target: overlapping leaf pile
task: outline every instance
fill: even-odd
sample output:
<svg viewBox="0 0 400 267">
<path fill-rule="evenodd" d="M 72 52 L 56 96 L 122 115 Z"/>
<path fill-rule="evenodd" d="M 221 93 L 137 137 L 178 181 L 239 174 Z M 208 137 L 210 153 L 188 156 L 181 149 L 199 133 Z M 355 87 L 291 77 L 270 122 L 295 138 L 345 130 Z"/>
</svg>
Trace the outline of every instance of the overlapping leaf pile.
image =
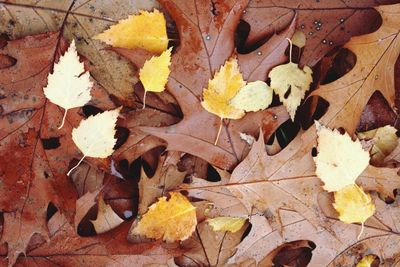
<svg viewBox="0 0 400 267">
<path fill-rule="evenodd" d="M 400 187 L 396 107 L 395 66 L 400 52 L 400 1 L 281 1 L 279 6 L 270 0 L 206 1 L 159 0 L 160 11 L 138 1 L 138 7 L 150 9 L 110 18 L 104 12 L 116 13 L 119 4 L 60 1 L 53 6 L 9 1 L 0 3 L 9 17 L 24 12 L 35 23 L 38 15 L 46 26 L 42 29 L 33 22 L 32 32 L 24 32 L 28 22 L 8 20 L 7 28 L 0 29 L 11 34 L 11 41 L 2 35 L 0 39 L 0 154 L 1 264 L 23 266 L 127 266 L 281 266 L 367 266 L 374 261 L 390 266 L 400 262 L 400 211 L 397 191 Z M 134 80 L 131 72 L 107 73 L 98 70 L 126 64 L 120 60 L 106 61 L 101 57 L 115 57 L 118 53 L 140 71 Z M 111 28 L 92 26 L 82 23 L 82 19 L 115 22 Z M 299 130 L 287 129 L 288 125 L 301 125 Z M 378 94 L 384 108 L 376 108 Z M 103 41 L 110 46 L 99 51 Z M 75 40 L 77 49 L 87 57 L 76 55 Z M 343 59 L 343 51 L 354 56 Z M 73 36 L 71 44 L 63 36 Z M 348 66 L 337 69 L 337 62 Z M 315 127 L 306 122 L 317 120 Z M 103 13 L 95 9 L 104 5 Z M 114 88 L 126 84 L 120 91 Z"/>
</svg>

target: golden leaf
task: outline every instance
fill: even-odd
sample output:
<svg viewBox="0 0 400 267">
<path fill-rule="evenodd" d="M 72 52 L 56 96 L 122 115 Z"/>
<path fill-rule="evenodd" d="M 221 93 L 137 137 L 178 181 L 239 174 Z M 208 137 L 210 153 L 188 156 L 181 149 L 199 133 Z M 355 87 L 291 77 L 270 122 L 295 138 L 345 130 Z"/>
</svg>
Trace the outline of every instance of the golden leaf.
<svg viewBox="0 0 400 267">
<path fill-rule="evenodd" d="M 291 39 L 291 40 L 293 44 L 294 45 L 300 48 L 303 48 L 305 46 L 306 42 L 306 38 L 305 34 L 301 31 L 296 31 L 293 35 Z"/>
<path fill-rule="evenodd" d="M 230 103 L 231 99 L 234 98 L 239 91 L 245 84 L 242 75 L 239 70 L 238 63 L 235 58 L 230 58 L 215 74 L 213 79 L 209 81 L 208 86 L 209 87 L 203 90 L 203 100 L 201 103 L 203 107 L 209 112 L 218 116 L 222 119 L 241 119 L 245 114 L 243 110 L 233 107 Z"/>
<path fill-rule="evenodd" d="M 164 15 L 157 10 L 152 11 L 154 12 L 142 11 L 141 10 L 139 15 L 132 15 L 125 19 L 118 22 L 118 24 L 112 26 L 107 30 L 102 33 L 95 36 L 94 39 L 100 40 L 111 46 L 131 49 L 134 48 L 141 48 L 156 53 L 160 53 L 166 50 L 168 45 L 168 39 L 166 29 L 166 23 Z"/>
<path fill-rule="evenodd" d="M 246 219 L 245 218 L 235 217 L 218 217 L 211 219 L 207 219 L 208 224 L 212 227 L 214 231 L 224 232 L 228 231 L 234 233 L 238 231 L 242 228 L 246 221 Z"/>
<path fill-rule="evenodd" d="M 372 254 L 370 254 L 365 256 L 357 263 L 356 267 L 371 267 L 373 262 L 377 259 L 377 256 Z"/>
<path fill-rule="evenodd" d="M 53 73 L 49 74 L 47 86 L 43 88 L 44 94 L 49 100 L 65 109 L 64 116 L 61 125 L 59 129 L 63 126 L 68 109 L 84 106 L 91 98 L 90 91 L 94 83 L 91 81 L 89 72 L 85 72 L 84 65 L 83 63 L 79 61 L 79 57 L 76 50 L 75 41 L 73 40 L 65 54 L 61 56 L 59 62 L 55 64 Z"/>
<path fill-rule="evenodd" d="M 237 109 L 241 109 L 247 112 L 253 111 L 254 112 L 265 109 L 272 103 L 273 91 L 265 82 L 261 81 L 249 82 L 246 86 L 241 88 L 234 98 L 230 102 L 230 104 Z"/>
<path fill-rule="evenodd" d="M 361 139 L 373 139 L 373 145 L 370 152 L 371 156 L 371 163 L 377 166 L 382 166 L 384 162 L 385 157 L 389 155 L 393 151 L 397 145 L 398 136 L 396 135 L 397 129 L 389 125 L 376 129 L 364 132 L 357 133 L 357 136 Z"/>
<path fill-rule="evenodd" d="M 339 214 L 339 219 L 344 222 L 349 224 L 354 223 L 363 223 L 370 217 L 374 214 L 375 210 L 375 206 L 372 201 L 371 196 L 363 191 L 362 188 L 355 184 L 352 184 L 334 193 L 335 202 L 332 204 Z"/>
<path fill-rule="evenodd" d="M 172 47 L 165 51 L 159 56 L 154 56 L 150 59 L 145 62 L 139 73 L 139 77 L 144 87 L 145 91 L 157 92 L 161 92 L 165 90 L 165 86 L 167 82 L 170 71 L 169 67 L 171 63 L 171 55 Z"/>
<path fill-rule="evenodd" d="M 314 159 L 316 166 L 316 174 L 324 183 L 323 188 L 329 192 L 338 191 L 349 185 L 354 184 L 357 178 L 369 164 L 369 153 L 363 150 L 361 143 L 357 140 L 353 141 L 347 133 L 343 135 L 339 133 L 336 129 L 332 131 L 316 122 L 316 125 L 318 137 L 318 155 Z"/>
<path fill-rule="evenodd" d="M 178 192 L 170 192 L 171 197 L 168 201 L 166 197 L 161 197 L 156 203 L 150 206 L 147 212 L 146 212 L 131 233 L 137 235 L 143 235 L 149 238 L 159 239 L 162 238 L 166 241 L 171 242 L 187 239 L 195 230 L 197 222 L 195 207 L 189 202 L 185 196 Z"/>
<path fill-rule="evenodd" d="M 289 63 L 275 67 L 271 71 L 269 74 L 269 78 L 271 79 L 271 87 L 279 97 L 281 102 L 283 103 L 291 117 L 293 121 L 295 116 L 297 108 L 300 104 L 305 95 L 305 92 L 309 89 L 312 82 L 312 70 L 308 66 L 304 66 L 303 70 L 299 68 L 297 64 L 290 62 Z"/>
</svg>

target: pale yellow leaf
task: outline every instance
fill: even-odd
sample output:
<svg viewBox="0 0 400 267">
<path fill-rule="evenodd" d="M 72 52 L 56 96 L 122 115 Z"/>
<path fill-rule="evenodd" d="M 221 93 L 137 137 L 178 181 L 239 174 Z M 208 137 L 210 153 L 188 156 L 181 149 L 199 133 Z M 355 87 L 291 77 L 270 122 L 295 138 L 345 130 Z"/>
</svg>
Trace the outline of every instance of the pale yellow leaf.
<svg viewBox="0 0 400 267">
<path fill-rule="evenodd" d="M 221 118 L 232 119 L 238 119 L 242 118 L 246 114 L 243 110 L 233 107 L 230 103 L 231 99 L 236 96 L 239 91 L 245 84 L 242 75 L 239 70 L 238 64 L 236 58 L 230 58 L 215 74 L 213 79 L 209 81 L 208 86 L 209 87 L 203 90 L 203 100 L 201 103 L 203 107 L 209 112 L 215 114 Z"/>
<path fill-rule="evenodd" d="M 98 202 L 98 212 L 96 220 L 91 220 L 97 234 L 99 234 L 104 233 L 113 229 L 120 225 L 120 224 L 124 222 L 124 220 L 119 217 L 114 211 L 111 206 L 105 203 L 103 198 L 100 194 Z"/>
<path fill-rule="evenodd" d="M 195 208 L 188 200 L 185 196 L 178 192 L 170 192 L 171 197 L 168 201 L 166 197 L 159 198 L 157 202 L 149 207 L 148 211 L 143 216 L 136 226 L 132 231 L 132 234 L 137 235 L 142 235 L 148 238 L 159 239 L 161 238 L 166 241 L 171 242 L 187 239 L 195 230 L 197 223 L 196 212 Z"/>
<path fill-rule="evenodd" d="M 293 35 L 291 39 L 291 40 L 293 44 L 294 45 L 300 48 L 304 47 L 306 43 L 306 37 L 304 33 L 300 31 L 296 31 Z"/>
<path fill-rule="evenodd" d="M 130 15 L 127 19 L 119 21 L 118 24 L 112 26 L 107 30 L 93 38 L 104 42 L 111 46 L 131 49 L 134 48 L 140 48 L 156 53 L 160 53 L 166 50 L 168 45 L 168 40 L 166 28 L 166 21 L 164 15 L 157 10 L 152 11 L 154 12 L 142 11 L 141 10 L 139 15 Z"/>
<path fill-rule="evenodd" d="M 377 259 L 377 256 L 372 254 L 370 254 L 365 256 L 357 263 L 356 267 L 371 267 L 373 262 Z"/>
<path fill-rule="evenodd" d="M 323 188 L 329 192 L 338 191 L 349 185 L 354 184 L 357 178 L 369 164 L 369 153 L 363 149 L 361 144 L 358 140 L 352 141 L 351 137 L 346 133 L 343 135 L 339 133 L 336 129 L 332 131 L 316 122 L 316 125 L 318 137 L 318 155 L 314 159 L 316 166 L 316 174 L 324 183 Z"/>
<path fill-rule="evenodd" d="M 246 111 L 247 112 L 253 111 L 254 112 L 265 109 L 272 103 L 273 94 L 273 90 L 263 81 L 257 81 L 249 83 L 245 86 L 241 88 L 234 98 L 230 102 L 230 104 L 237 109 Z"/>
<path fill-rule="evenodd" d="M 376 129 L 364 132 L 357 133 L 357 136 L 361 139 L 373 140 L 373 145 L 370 152 L 371 156 L 371 163 L 375 165 L 380 166 L 384 164 L 384 159 L 394 150 L 397 145 L 398 136 L 396 135 L 397 129 L 389 125 Z"/>
<path fill-rule="evenodd" d="M 226 232 L 227 231 L 234 233 L 241 229 L 247 220 L 245 218 L 235 217 L 218 217 L 211 219 L 207 219 L 208 224 L 212 227 L 214 231 Z"/>
<path fill-rule="evenodd" d="M 94 83 L 90 79 L 90 74 L 84 70 L 84 64 L 79 61 L 79 57 L 76 50 L 75 41 L 73 40 L 65 54 L 61 56 L 59 62 L 55 64 L 53 73 L 49 74 L 47 86 L 43 88 L 44 94 L 51 102 L 60 106 L 65 109 L 65 115 L 67 110 L 73 108 L 85 105 L 91 98 L 90 91 Z"/>
<path fill-rule="evenodd" d="M 165 90 L 165 86 L 167 82 L 170 71 L 169 67 L 171 63 L 171 55 L 172 47 L 165 51 L 159 56 L 154 56 L 150 59 L 146 61 L 142 68 L 141 68 L 139 73 L 139 77 L 146 91 L 157 92 L 161 92 Z"/>
<path fill-rule="evenodd" d="M 294 119 L 297 108 L 300 104 L 305 95 L 306 91 L 310 89 L 310 85 L 312 82 L 312 70 L 308 66 L 304 66 L 304 68 L 300 69 L 297 64 L 291 62 L 286 64 L 277 66 L 273 68 L 269 74 L 269 78 L 271 79 L 271 87 L 279 97 L 281 102 L 283 103 L 291 117 L 293 121 Z"/>
<path fill-rule="evenodd" d="M 352 184 L 334 193 L 335 202 L 332 204 L 339 214 L 339 219 L 344 222 L 349 224 L 354 223 L 363 223 L 370 217 L 374 214 L 375 210 L 375 206 L 372 201 L 371 196 L 363 191 L 358 185 Z"/>
<path fill-rule="evenodd" d="M 115 128 L 117 120 L 120 110 L 120 108 L 116 108 L 118 109 L 103 112 L 103 113 L 88 117 L 86 120 L 82 120 L 77 128 L 74 128 L 72 132 L 72 138 L 74 142 L 77 146 L 82 152 L 84 156 L 103 158 L 110 156 L 114 150 L 113 148 L 116 142 L 116 138 L 114 136 L 116 131 Z"/>
</svg>

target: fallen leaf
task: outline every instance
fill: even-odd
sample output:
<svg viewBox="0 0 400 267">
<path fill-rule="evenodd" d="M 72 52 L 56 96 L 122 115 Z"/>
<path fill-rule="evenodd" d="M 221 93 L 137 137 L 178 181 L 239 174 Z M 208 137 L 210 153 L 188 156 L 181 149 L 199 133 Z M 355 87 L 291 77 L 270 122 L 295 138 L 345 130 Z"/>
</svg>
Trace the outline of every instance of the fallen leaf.
<svg viewBox="0 0 400 267">
<path fill-rule="evenodd" d="M 377 259 L 377 256 L 372 254 L 370 254 L 365 256 L 357 263 L 356 267 L 372 267 L 373 262 Z"/>
<path fill-rule="evenodd" d="M 170 192 L 171 197 L 168 201 L 166 197 L 159 198 L 158 202 L 154 203 L 142 217 L 136 226 L 136 227 L 131 230 L 130 234 L 137 235 L 142 235 L 148 238 L 158 239 L 162 239 L 169 242 L 188 239 L 195 230 L 197 223 L 195 207 L 181 194 L 177 192 Z"/>
<path fill-rule="evenodd" d="M 373 145 L 370 152 L 371 156 L 371 164 L 378 166 L 383 166 L 385 158 L 396 148 L 398 139 L 397 134 L 396 136 L 397 129 L 389 125 L 365 132 L 357 133 L 358 138 L 362 139 L 371 140 L 373 141 Z"/>
<path fill-rule="evenodd" d="M 86 120 L 82 120 L 77 128 L 72 129 L 72 138 L 74 142 L 83 154 L 83 156 L 78 164 L 68 172 L 67 176 L 82 162 L 85 157 L 91 157 L 106 158 L 113 153 L 116 142 L 115 134 L 116 132 L 115 128 L 118 116 L 121 108 L 116 108 L 118 109 L 103 112 L 103 113 L 88 117 Z"/>
<path fill-rule="evenodd" d="M 360 223 L 364 224 L 365 221 L 374 214 L 375 208 L 370 195 L 364 192 L 362 188 L 355 184 L 344 187 L 334 193 L 335 201 L 333 204 L 334 208 L 338 211 L 340 220 L 346 223 Z"/>
<path fill-rule="evenodd" d="M 91 220 L 97 234 L 101 234 L 109 231 L 117 227 L 125 221 L 119 217 L 114 211 L 110 205 L 105 203 L 103 198 L 100 194 L 98 201 L 98 211 L 96 220 Z"/>
<path fill-rule="evenodd" d="M 101 190 L 96 190 L 92 192 L 87 192 L 76 201 L 76 211 L 74 219 L 74 225 L 76 233 L 78 233 L 78 227 L 82 220 L 87 214 L 90 209 L 96 204 L 96 198 L 100 191 Z"/>
<path fill-rule="evenodd" d="M 359 175 L 362 173 L 369 164 L 369 153 L 363 149 L 361 144 L 358 140 L 352 141 L 351 137 L 346 133 L 342 136 L 335 128 L 333 131 L 323 126 L 316 122 L 316 125 L 318 137 L 318 154 L 314 159 L 316 166 L 316 174 L 324 183 L 323 188 L 329 192 L 338 191 L 349 185 L 354 184 Z"/>
<path fill-rule="evenodd" d="M 207 88 L 203 90 L 203 100 L 201 104 L 207 111 L 216 115 L 222 119 L 241 119 L 245 114 L 243 110 L 234 107 L 229 103 L 237 94 L 242 87 L 244 87 L 245 83 L 239 69 L 237 59 L 235 58 L 231 58 L 224 63 L 224 64 L 214 75 L 213 79 L 209 80 Z"/>
<path fill-rule="evenodd" d="M 152 11 L 154 12 L 142 11 L 141 10 L 139 15 L 132 15 L 125 19 L 118 22 L 118 24 L 112 26 L 104 32 L 95 36 L 93 38 L 104 42 L 115 47 L 128 48 L 141 48 L 156 53 L 161 53 L 167 49 L 168 39 L 166 29 L 166 21 L 163 13 L 162 13 L 157 10 Z"/>
<path fill-rule="evenodd" d="M 140 80 L 143 84 L 145 91 L 145 95 L 148 91 L 153 92 L 161 92 L 165 90 L 165 86 L 167 82 L 170 71 L 169 67 L 171 63 L 171 55 L 172 47 L 165 51 L 159 56 L 154 56 L 150 59 L 146 61 L 141 69 L 140 68 L 139 74 Z M 144 106 L 145 104 L 145 98 L 144 100 Z"/>
<path fill-rule="evenodd" d="M 240 109 L 248 112 L 252 111 L 255 112 L 266 109 L 272 102 L 273 96 L 273 91 L 265 82 L 261 81 L 254 81 L 256 82 L 251 82 L 247 84 L 243 87 L 240 90 L 232 100 L 231 98 L 230 104 L 237 109 Z"/>
<path fill-rule="evenodd" d="M 43 88 L 44 94 L 49 100 L 65 109 L 64 115 L 59 130 L 64 124 L 68 109 L 84 106 L 91 98 L 90 91 L 93 85 L 92 80 L 91 82 L 89 72 L 85 72 L 84 65 L 83 63 L 79 61 L 79 57 L 77 53 L 74 39 L 63 56 L 61 56 L 57 64 L 55 64 L 53 72 L 49 74 L 47 86 Z"/>
<path fill-rule="evenodd" d="M 217 218 L 207 219 L 207 223 L 212 227 L 214 231 L 219 232 L 224 232 L 228 231 L 229 232 L 234 233 L 238 231 L 242 228 L 246 221 L 246 219 L 245 218 L 235 217 L 215 217 Z"/>
<path fill-rule="evenodd" d="M 163 0 L 159 2 L 165 7 L 176 23 L 180 38 L 180 45 L 172 56 L 171 73 L 167 85 L 167 89 L 178 101 L 183 114 L 183 119 L 178 123 L 169 127 L 140 127 L 140 130 L 166 140 L 168 144 L 168 150 L 181 151 L 201 158 L 222 169 L 232 169 L 247 153 L 247 143 L 240 139 L 239 133 L 243 132 L 256 136 L 262 127 L 266 137 L 270 136 L 280 124 L 287 120 L 288 116 L 282 107 L 276 107 L 255 113 L 250 113 L 240 120 L 231 120 L 228 125 L 223 125 L 218 144 L 214 147 L 214 141 L 221 123 L 221 119 L 205 110 L 201 105 L 200 101 L 204 88 L 213 75 L 234 53 L 234 31 L 249 0 L 231 1 L 224 0 L 222 4 L 217 5 L 218 12 L 209 12 L 213 7 L 211 2 L 191 3 L 182 3 L 169 0 Z M 284 52 L 288 44 L 285 38 L 290 38 L 294 31 L 295 21 L 287 29 L 278 35 L 272 36 L 269 41 L 258 49 L 259 53 L 242 54 L 237 55 L 238 65 L 244 79 L 250 82 L 267 79 L 267 72 L 274 66 L 287 61 Z M 199 21 L 191 19 L 196 10 L 201 14 Z M 135 64 L 135 54 L 128 58 Z M 201 130 L 196 126 L 202 125 Z"/>
<path fill-rule="evenodd" d="M 300 48 L 303 48 L 306 44 L 306 37 L 304 33 L 300 31 L 296 31 L 292 37 L 291 40 L 293 44 L 294 45 Z"/>
<path fill-rule="evenodd" d="M 305 95 L 306 91 L 308 91 L 313 80 L 312 77 L 312 70 L 308 66 L 304 66 L 301 70 L 296 63 L 290 62 L 289 63 L 275 67 L 271 70 L 268 76 L 271 80 L 271 87 L 275 93 L 279 95 L 279 98 L 286 108 L 292 120 L 294 120 L 297 108 L 300 104 Z"/>
</svg>

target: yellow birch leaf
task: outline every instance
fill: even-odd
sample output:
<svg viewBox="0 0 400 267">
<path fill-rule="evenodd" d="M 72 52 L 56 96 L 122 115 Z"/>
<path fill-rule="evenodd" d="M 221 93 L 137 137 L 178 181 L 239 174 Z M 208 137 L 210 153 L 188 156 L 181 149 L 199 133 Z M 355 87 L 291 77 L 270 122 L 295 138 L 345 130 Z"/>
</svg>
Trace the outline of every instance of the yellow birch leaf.
<svg viewBox="0 0 400 267">
<path fill-rule="evenodd" d="M 170 71 L 169 67 L 171 63 L 171 55 L 172 47 L 165 51 L 159 56 L 154 56 L 150 59 L 146 61 L 142 67 L 139 72 L 139 77 L 144 87 L 145 91 L 157 92 L 161 92 L 165 90 L 165 86 L 167 82 Z"/>
<path fill-rule="evenodd" d="M 100 40 L 111 46 L 131 49 L 134 48 L 140 48 L 156 53 L 160 53 L 166 50 L 168 45 L 168 40 L 166 28 L 166 21 L 163 13 L 162 13 L 157 10 L 152 11 L 154 12 L 142 11 L 141 10 L 139 15 L 132 15 L 125 19 L 118 22 L 118 24 L 112 26 L 107 30 L 102 33 L 97 35 L 92 39 Z"/>
<path fill-rule="evenodd" d="M 365 256 L 357 263 L 356 267 L 371 267 L 373 263 L 377 258 L 377 256 L 373 254 L 370 254 Z"/>
<path fill-rule="evenodd" d="M 209 81 L 208 86 L 209 87 L 203 90 L 203 100 L 201 103 L 203 107 L 209 112 L 218 116 L 222 119 L 241 119 L 245 114 L 244 110 L 238 109 L 232 106 L 230 102 L 245 84 L 242 75 L 239 70 L 238 64 L 236 58 L 230 58 L 215 74 L 213 79 Z"/>
<path fill-rule="evenodd" d="M 91 220 L 97 234 L 99 234 L 104 233 L 113 229 L 120 225 L 120 224 L 124 222 L 124 220 L 119 217 L 114 211 L 111 206 L 105 203 L 103 198 L 100 194 L 98 204 L 98 212 L 96 220 Z"/>
<path fill-rule="evenodd" d="M 238 231 L 242 228 L 246 221 L 246 219 L 245 218 L 235 217 L 218 217 L 211 219 L 207 219 L 208 224 L 212 227 L 214 231 L 224 232 L 228 231 L 234 233 Z"/>
<path fill-rule="evenodd" d="M 363 223 L 370 217 L 374 214 L 375 210 L 375 206 L 372 201 L 371 196 L 363 191 L 362 188 L 355 184 L 352 184 L 334 193 L 334 197 L 335 201 L 333 204 L 334 207 L 339 214 L 339 218 L 341 221 L 349 224 L 354 223 Z"/>
<path fill-rule="evenodd" d="M 90 74 L 84 70 L 84 63 L 79 61 L 79 57 L 76 50 L 75 41 L 73 40 L 65 54 L 61 56 L 59 62 L 55 64 L 53 73 L 49 74 L 47 86 L 43 88 L 44 94 L 51 102 L 65 109 L 65 111 L 60 128 L 63 126 L 67 112 L 70 108 L 81 107 L 91 100 L 91 96 L 90 91 L 94 83 L 90 79 Z"/>
<path fill-rule="evenodd" d="M 135 235 L 143 235 L 148 238 L 157 239 L 161 238 L 166 241 L 171 242 L 188 239 L 195 230 L 197 223 L 196 212 L 195 208 L 188 200 L 185 196 L 178 192 L 170 192 L 171 197 L 168 201 L 166 197 L 159 198 L 157 202 L 150 206 L 147 212 L 143 216 L 131 233 Z"/>
<path fill-rule="evenodd" d="M 384 162 L 385 157 L 389 155 L 393 151 L 397 145 L 398 136 L 396 135 L 397 129 L 389 125 L 376 129 L 364 132 L 357 133 L 357 136 L 361 139 L 373 139 L 373 145 L 370 152 L 371 156 L 371 163 L 378 166 L 382 166 Z"/>
<path fill-rule="evenodd" d="M 234 98 L 230 102 L 231 105 L 237 109 L 241 109 L 247 112 L 253 111 L 254 112 L 265 109 L 272 103 L 273 91 L 265 82 L 261 81 L 254 81 L 256 82 L 251 82 L 242 88 L 240 90 Z"/>
<path fill-rule="evenodd" d="M 291 62 L 286 64 L 277 66 L 273 68 L 269 74 L 269 78 L 271 79 L 271 87 L 279 97 L 281 102 L 283 103 L 291 117 L 292 121 L 294 119 L 297 108 L 300 104 L 305 95 L 306 91 L 310 89 L 310 85 L 312 82 L 312 70 L 308 66 L 304 66 L 303 70 L 299 68 L 297 64 Z"/>
<path fill-rule="evenodd" d="M 294 45 L 300 48 L 303 48 L 305 46 L 306 42 L 306 38 L 305 34 L 301 31 L 296 31 L 293 35 L 291 39 L 291 40 L 293 44 Z"/>
<path fill-rule="evenodd" d="M 318 137 L 318 154 L 314 159 L 316 166 L 316 174 L 324 183 L 323 188 L 329 192 L 338 191 L 349 185 L 354 184 L 357 178 L 369 164 L 369 153 L 363 149 L 359 140 L 352 141 L 351 137 L 346 133 L 343 135 L 339 133 L 336 129 L 332 131 L 316 122 L 316 125 Z"/>
</svg>

